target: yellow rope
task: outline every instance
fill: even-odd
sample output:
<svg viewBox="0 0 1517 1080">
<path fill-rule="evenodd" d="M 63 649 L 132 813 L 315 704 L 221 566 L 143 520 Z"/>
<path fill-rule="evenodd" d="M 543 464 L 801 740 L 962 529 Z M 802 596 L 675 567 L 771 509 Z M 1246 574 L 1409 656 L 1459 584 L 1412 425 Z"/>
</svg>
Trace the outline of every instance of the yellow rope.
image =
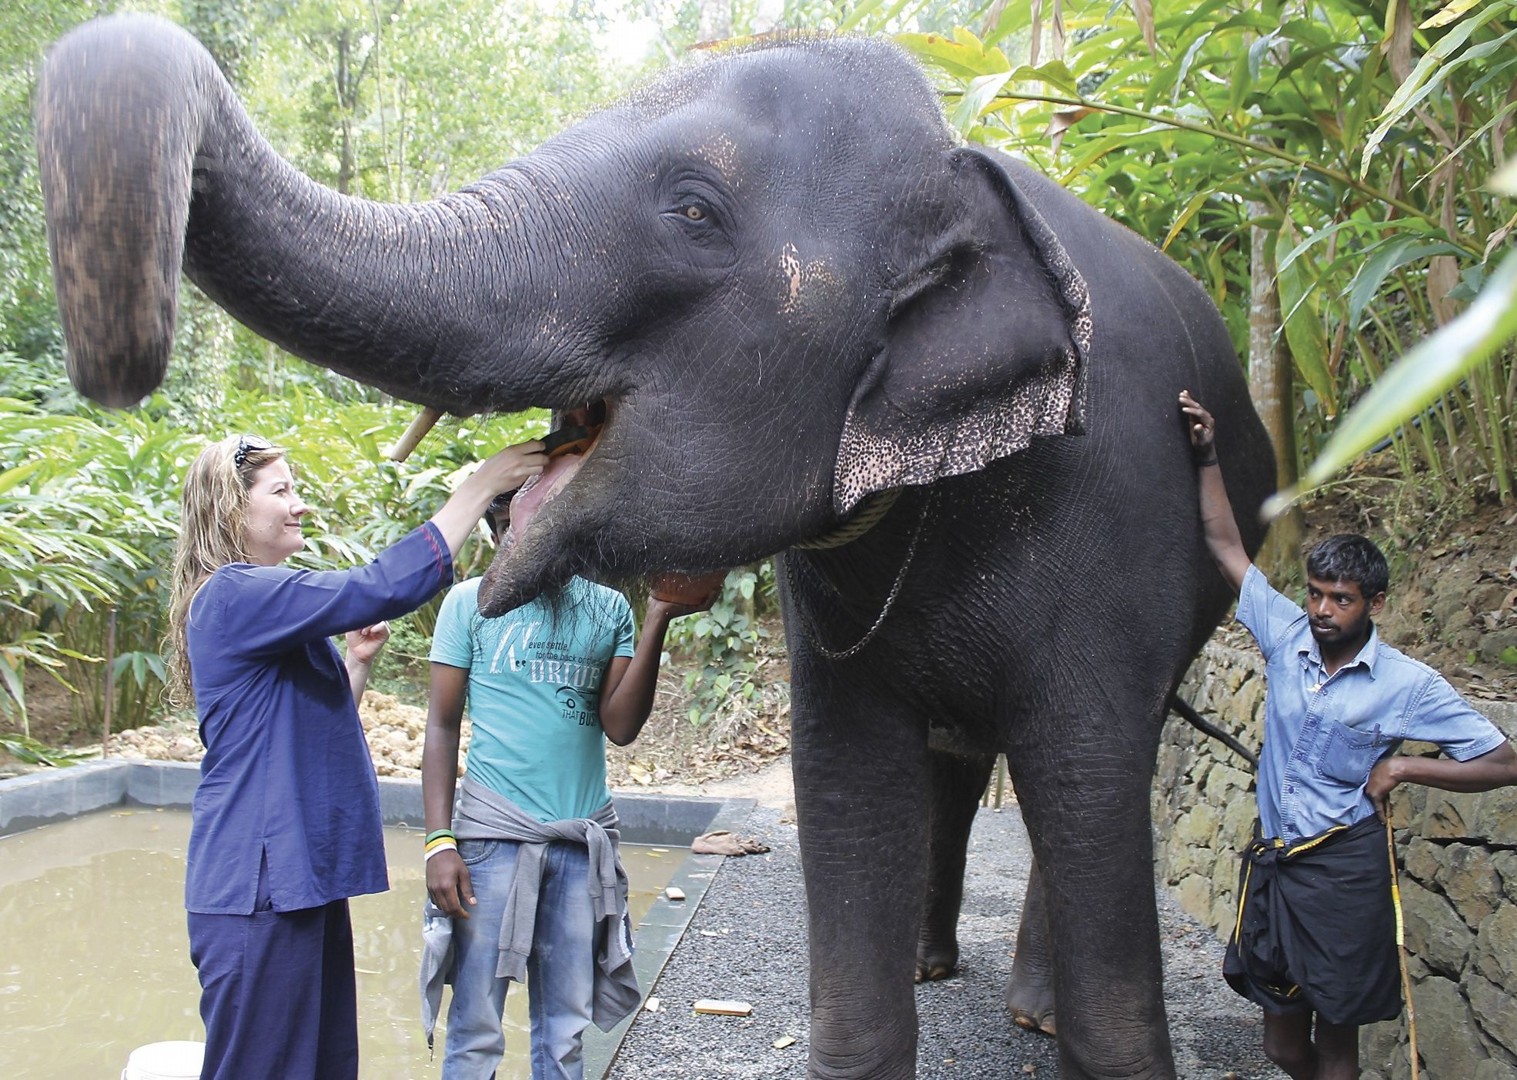
<svg viewBox="0 0 1517 1080">
<path fill-rule="evenodd" d="M 1405 946 L 1404 921 L 1399 886 L 1392 820 L 1390 810 L 1387 805 L 1384 817 L 1391 878 L 1391 889 L 1395 918 L 1395 936 L 1409 1030 L 1409 1049 L 1412 1080 L 1418 1080 L 1419 1072 L 1415 1014 Z"/>
</svg>

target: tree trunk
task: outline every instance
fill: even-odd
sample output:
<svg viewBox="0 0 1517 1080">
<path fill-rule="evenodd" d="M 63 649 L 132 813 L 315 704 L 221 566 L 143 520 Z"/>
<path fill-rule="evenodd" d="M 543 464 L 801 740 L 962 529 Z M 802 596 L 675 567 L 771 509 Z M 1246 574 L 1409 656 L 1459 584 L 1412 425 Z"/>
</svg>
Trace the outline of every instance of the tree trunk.
<svg viewBox="0 0 1517 1080">
<path fill-rule="evenodd" d="M 1278 490 L 1294 484 L 1298 477 L 1294 414 L 1293 369 L 1289 350 L 1283 334 L 1274 253 L 1275 233 L 1258 228 L 1251 228 L 1251 291 L 1248 371 L 1251 397 L 1274 446 Z M 1304 517 L 1299 507 L 1294 506 L 1272 523 L 1255 561 L 1271 580 L 1282 581 L 1295 577 L 1300 570 L 1305 532 Z M 1251 217 L 1260 218 L 1270 211 L 1262 204 L 1250 204 Z"/>
<path fill-rule="evenodd" d="M 732 0 L 702 0 L 699 6 L 698 40 L 704 42 L 725 40 L 733 36 L 733 7 Z"/>
<path fill-rule="evenodd" d="M 351 194 L 355 172 L 353 127 L 357 101 L 357 83 L 352 74 L 350 31 L 345 26 L 340 32 L 338 40 L 337 69 L 335 74 L 337 110 L 340 132 L 339 168 L 335 186 L 337 191 L 345 195 Z"/>
</svg>

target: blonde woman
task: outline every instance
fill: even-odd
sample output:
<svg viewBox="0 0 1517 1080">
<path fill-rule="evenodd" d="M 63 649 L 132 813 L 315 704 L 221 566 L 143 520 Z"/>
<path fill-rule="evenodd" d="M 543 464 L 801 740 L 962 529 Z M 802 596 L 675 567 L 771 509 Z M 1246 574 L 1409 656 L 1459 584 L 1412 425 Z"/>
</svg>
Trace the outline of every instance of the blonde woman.
<svg viewBox="0 0 1517 1080">
<path fill-rule="evenodd" d="M 406 614 L 453 581 L 453 557 L 491 499 L 541 472 L 545 459 L 540 441 L 509 447 L 483 462 L 434 517 L 361 568 L 344 571 L 306 572 L 282 565 L 304 546 L 302 522 L 310 508 L 301 500 L 285 450 L 255 436 L 226 437 L 203 450 L 187 473 L 170 611 L 170 691 L 195 706 L 206 751 L 194 803 L 185 891 L 192 958 L 200 977 L 207 1044 L 202 1078 L 355 1079 L 358 1075 L 355 974 L 348 897 L 387 889 L 378 788 L 356 709 L 375 656 L 389 635 L 384 620 Z M 345 658 L 330 639 L 346 634 Z"/>
</svg>

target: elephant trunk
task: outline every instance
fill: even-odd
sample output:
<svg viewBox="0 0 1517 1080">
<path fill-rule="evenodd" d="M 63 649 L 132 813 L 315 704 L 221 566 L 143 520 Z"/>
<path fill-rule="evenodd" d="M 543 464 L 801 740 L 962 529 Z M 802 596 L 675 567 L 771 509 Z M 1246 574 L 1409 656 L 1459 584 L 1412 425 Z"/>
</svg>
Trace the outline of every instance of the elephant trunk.
<svg viewBox="0 0 1517 1080">
<path fill-rule="evenodd" d="M 107 23 L 90 23 L 61 40 L 49 54 L 39 79 L 36 122 L 39 158 L 54 278 L 68 350 L 68 377 L 83 394 L 111 407 L 134 404 L 160 383 L 166 370 L 175 322 L 178 272 L 189 203 L 192 164 L 207 105 L 204 97 L 180 98 L 170 108 L 157 88 L 167 83 L 203 82 L 204 70 L 175 71 L 180 51 L 164 48 L 172 42 L 168 24 L 157 24 L 156 38 L 118 37 Z"/>
<path fill-rule="evenodd" d="M 180 266 L 215 301 L 256 332 L 296 355 L 406 399 L 462 414 L 541 403 L 546 394 L 529 368 L 517 367 L 515 379 L 483 358 L 500 353 L 529 295 L 539 294 L 544 270 L 519 254 L 508 261 L 523 268 L 520 278 L 501 279 L 514 225 L 533 212 L 509 170 L 448 198 L 412 206 L 383 205 L 341 195 L 299 174 L 260 137 L 210 55 L 194 38 L 165 20 L 146 16 L 119 16 L 84 24 L 51 49 L 38 82 L 37 136 L 54 276 L 67 346 L 68 376 L 83 394 L 110 406 L 130 406 L 159 386 L 174 339 Z M 469 263 L 489 263 L 494 275 L 469 269 Z"/>
</svg>

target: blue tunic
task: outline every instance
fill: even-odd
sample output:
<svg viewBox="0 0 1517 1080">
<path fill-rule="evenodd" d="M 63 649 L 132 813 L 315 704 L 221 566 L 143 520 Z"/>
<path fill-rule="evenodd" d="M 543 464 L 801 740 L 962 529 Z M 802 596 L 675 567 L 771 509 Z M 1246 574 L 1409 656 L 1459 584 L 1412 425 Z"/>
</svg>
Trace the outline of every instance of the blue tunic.
<svg viewBox="0 0 1517 1080">
<path fill-rule="evenodd" d="M 268 894 L 275 912 L 312 908 L 349 896 L 384 891 L 388 887 L 377 782 L 342 659 L 330 639 L 334 635 L 411 612 L 452 581 L 452 558 L 436 526 L 426 523 L 364 566 L 350 570 L 319 572 L 241 564 L 222 567 L 200 588 L 189 609 L 187 645 L 202 740 L 207 748 L 194 801 L 186 883 L 186 908 L 197 913 L 246 915 L 254 912 L 261 865 L 266 861 Z"/>
</svg>

